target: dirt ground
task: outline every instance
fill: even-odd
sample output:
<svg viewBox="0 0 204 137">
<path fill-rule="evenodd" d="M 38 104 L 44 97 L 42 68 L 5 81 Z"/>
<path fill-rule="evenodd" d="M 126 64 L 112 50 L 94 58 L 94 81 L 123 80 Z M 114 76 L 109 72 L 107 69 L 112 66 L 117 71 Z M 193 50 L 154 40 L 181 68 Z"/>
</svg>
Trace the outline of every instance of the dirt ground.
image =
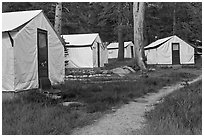
<svg viewBox="0 0 204 137">
<path fill-rule="evenodd" d="M 104 116 L 91 125 L 78 129 L 74 130 L 71 134 L 78 135 L 122 135 L 139 134 L 138 130 L 142 129 L 143 126 L 144 128 L 144 121 L 145 123 L 144 115 L 146 111 L 149 111 L 154 108 L 154 104 L 159 103 L 163 100 L 160 100 L 165 96 L 183 87 L 184 86 L 180 83 L 179 83 L 175 85 L 162 88 L 158 93 L 152 93 L 140 98 L 136 99 L 128 104 L 125 105 L 120 108 L 113 113 L 104 115 Z M 189 82 L 189 84 L 190 84 L 202 79 L 201 75 L 195 79 L 194 80 Z M 202 72 L 199 71 L 195 72 L 193 72 L 197 74 Z"/>
</svg>

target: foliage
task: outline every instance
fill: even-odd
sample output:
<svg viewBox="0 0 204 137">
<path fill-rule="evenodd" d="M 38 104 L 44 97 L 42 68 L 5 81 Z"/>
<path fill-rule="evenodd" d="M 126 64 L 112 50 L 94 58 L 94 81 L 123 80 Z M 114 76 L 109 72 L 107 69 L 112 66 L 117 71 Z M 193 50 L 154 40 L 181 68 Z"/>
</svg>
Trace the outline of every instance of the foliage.
<svg viewBox="0 0 204 137">
<path fill-rule="evenodd" d="M 145 16 L 146 14 L 147 33 L 149 42 L 151 42 L 157 39 L 170 36 L 172 35 L 173 25 L 173 10 L 175 7 L 176 13 L 176 35 L 177 35 L 188 42 L 189 42 L 193 39 L 200 39 L 201 41 L 202 35 L 202 31 L 198 30 L 202 28 L 202 3 L 196 2 L 198 3 L 188 2 L 178 2 L 174 3 L 168 2 L 169 3 L 161 2 L 159 3 L 149 3 L 146 12 Z"/>
<path fill-rule="evenodd" d="M 85 33 L 99 33 L 102 38 L 103 42 L 108 42 L 117 41 L 118 19 L 118 13 L 122 12 L 123 24 L 124 40 L 129 42 L 129 40 L 133 41 L 133 27 L 132 2 L 123 2 L 122 11 L 118 10 L 117 6 L 118 2 L 64 2 L 63 7 L 62 34 Z M 156 39 L 166 37 L 172 35 L 173 17 L 173 9 L 175 8 L 175 4 L 171 2 L 166 3 L 164 2 L 148 2 L 146 8 L 145 20 L 146 28 L 146 37 L 148 44 Z M 201 40 L 202 36 L 202 2 L 176 2 L 176 35 L 189 42 L 193 39 L 197 39 Z M 51 2 L 2 2 L 2 12 L 15 11 L 37 9 L 43 9 L 43 10 L 53 24 L 54 24 L 54 20 L 55 4 L 57 3 Z"/>
</svg>

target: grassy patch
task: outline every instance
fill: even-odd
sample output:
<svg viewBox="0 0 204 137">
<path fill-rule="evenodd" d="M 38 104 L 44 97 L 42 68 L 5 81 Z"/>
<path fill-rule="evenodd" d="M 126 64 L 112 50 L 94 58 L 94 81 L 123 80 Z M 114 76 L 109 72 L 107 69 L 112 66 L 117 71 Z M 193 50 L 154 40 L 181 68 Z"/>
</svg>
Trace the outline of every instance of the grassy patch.
<svg viewBox="0 0 204 137">
<path fill-rule="evenodd" d="M 146 112 L 147 124 L 142 134 L 159 134 L 168 135 L 175 134 L 179 135 L 190 134 L 196 134 L 201 135 L 202 133 L 202 82 L 200 81 L 198 82 L 193 84 L 173 93 L 165 98 L 163 103 L 160 104 L 155 107 L 155 109 L 147 113 Z"/>
<path fill-rule="evenodd" d="M 91 113 L 96 112 L 102 112 L 107 110 L 116 105 L 121 104 L 127 103 L 134 98 L 140 97 L 147 93 L 152 92 L 157 92 L 157 88 L 158 89 L 170 83 L 170 80 L 167 78 L 141 78 L 141 79 L 137 81 L 121 82 L 108 83 L 90 84 L 87 83 L 85 84 L 81 82 L 68 81 L 65 85 L 61 90 L 63 91 L 62 94 L 64 101 L 79 101 L 85 103 L 87 107 L 87 112 Z"/>
<path fill-rule="evenodd" d="M 76 127 L 80 127 L 89 124 L 91 120 L 95 119 L 97 116 L 97 114 L 93 115 L 93 114 L 86 113 L 83 109 L 66 107 L 60 105 L 54 100 L 49 99 L 43 95 L 35 91 L 34 93 L 34 91 L 24 95 L 22 97 L 13 101 L 9 101 L 3 102 L 2 109 L 2 133 L 11 135 L 16 134 L 48 135 L 51 134 L 70 134 L 71 130 Z"/>
<path fill-rule="evenodd" d="M 61 92 L 62 99 L 54 100 L 47 97 L 34 90 L 30 92 L 11 102 L 12 101 L 3 102 L 2 107 L 2 133 L 5 134 L 70 134 L 74 128 L 83 126 L 88 124 L 109 110 L 113 107 L 118 107 L 130 101 L 135 98 L 140 97 L 150 92 L 156 92 L 162 87 L 168 84 L 174 83 L 186 77 L 186 74 L 181 74 L 179 73 L 175 74 L 171 73 L 162 77 L 156 77 L 140 78 L 135 81 L 131 81 L 126 82 L 120 81 L 112 83 L 97 83 L 99 84 L 84 83 L 80 81 L 68 81 L 63 85 L 56 88 L 61 88 L 62 94 Z M 64 101 L 77 101 L 86 105 L 82 107 L 65 107 L 59 104 Z"/>
</svg>

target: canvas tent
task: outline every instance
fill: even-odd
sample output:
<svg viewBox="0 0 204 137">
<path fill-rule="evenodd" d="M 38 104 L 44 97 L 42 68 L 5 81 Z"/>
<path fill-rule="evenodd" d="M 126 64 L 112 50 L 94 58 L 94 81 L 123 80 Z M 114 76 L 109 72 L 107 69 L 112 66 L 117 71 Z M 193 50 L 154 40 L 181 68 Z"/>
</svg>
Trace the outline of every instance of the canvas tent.
<svg viewBox="0 0 204 137">
<path fill-rule="evenodd" d="M 194 48 L 190 45 L 175 35 L 166 38 L 160 39 L 150 44 L 144 48 L 145 52 L 145 56 L 147 57 L 147 64 L 165 64 L 169 65 L 186 64 L 194 64 Z"/>
<path fill-rule="evenodd" d="M 128 42 L 124 42 L 124 58 L 134 58 L 135 56 L 134 48 L 134 44 L 130 41 Z M 108 59 L 117 58 L 118 56 L 118 48 L 119 44 L 116 42 L 112 43 L 111 43 L 107 46 L 108 52 Z"/>
<path fill-rule="evenodd" d="M 66 44 L 67 52 L 66 59 L 64 59 L 68 61 L 67 67 L 70 68 L 86 68 L 103 67 L 105 63 L 108 63 L 107 53 L 107 49 L 106 46 L 103 45 L 99 35 L 98 33 L 94 33 L 92 34 L 79 34 L 67 35 L 63 35 L 63 37 L 68 44 Z"/>
<path fill-rule="evenodd" d="M 2 91 L 17 91 L 26 90 L 34 88 L 39 88 L 41 79 L 46 78 L 50 81 L 52 85 L 64 82 L 64 76 L 65 72 L 64 63 L 64 48 L 61 40 L 54 30 L 49 21 L 44 14 L 42 10 L 35 10 L 31 11 L 27 11 L 13 12 L 2 13 Z"/>
</svg>

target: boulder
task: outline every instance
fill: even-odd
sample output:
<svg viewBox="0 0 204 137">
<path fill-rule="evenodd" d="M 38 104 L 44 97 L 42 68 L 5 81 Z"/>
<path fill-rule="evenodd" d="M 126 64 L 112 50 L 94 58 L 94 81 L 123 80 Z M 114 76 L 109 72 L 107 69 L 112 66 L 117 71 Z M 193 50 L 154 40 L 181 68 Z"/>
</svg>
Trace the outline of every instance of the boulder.
<svg viewBox="0 0 204 137">
<path fill-rule="evenodd" d="M 127 69 L 133 73 L 137 72 L 132 68 L 128 66 L 124 66 L 123 69 Z"/>
<path fill-rule="evenodd" d="M 126 66 L 122 66 L 124 67 L 121 67 L 110 70 L 112 73 L 117 74 L 122 77 L 126 75 L 127 74 L 136 72 L 132 69 L 133 68 Z"/>
</svg>

